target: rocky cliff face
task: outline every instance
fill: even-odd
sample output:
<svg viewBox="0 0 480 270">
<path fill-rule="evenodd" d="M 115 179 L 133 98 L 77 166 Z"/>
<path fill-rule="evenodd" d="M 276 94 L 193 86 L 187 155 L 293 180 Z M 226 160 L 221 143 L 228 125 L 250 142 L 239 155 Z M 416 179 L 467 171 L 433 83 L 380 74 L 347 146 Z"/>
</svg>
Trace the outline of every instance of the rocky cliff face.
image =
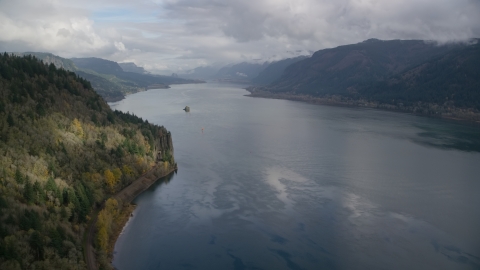
<svg viewBox="0 0 480 270">
<path fill-rule="evenodd" d="M 162 161 L 169 161 L 169 162 L 173 161 L 174 153 L 173 143 L 171 133 L 165 129 L 162 129 L 157 136 L 155 142 L 156 160 L 157 162 Z"/>
</svg>

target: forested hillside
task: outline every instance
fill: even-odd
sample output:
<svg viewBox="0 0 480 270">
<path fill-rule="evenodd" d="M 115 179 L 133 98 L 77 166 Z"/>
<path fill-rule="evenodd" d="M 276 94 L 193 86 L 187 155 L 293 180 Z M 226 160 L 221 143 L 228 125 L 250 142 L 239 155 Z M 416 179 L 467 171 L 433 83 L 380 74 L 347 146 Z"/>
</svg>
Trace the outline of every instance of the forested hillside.
<svg viewBox="0 0 480 270">
<path fill-rule="evenodd" d="M 360 43 L 317 51 L 312 57 L 293 64 L 286 68 L 280 79 L 264 87 L 257 86 L 249 88 L 253 96 L 275 97 L 331 104 L 354 105 L 398 110 L 452 118 L 466 119 L 478 121 L 480 117 L 480 47 L 479 40 L 472 40 L 470 44 L 448 44 L 440 45 L 418 40 L 394 40 L 388 41 L 368 40 Z"/>
<path fill-rule="evenodd" d="M 384 103 L 401 104 L 408 106 L 416 102 L 443 104 L 460 108 L 472 108 L 480 110 L 480 45 L 479 43 L 468 46 L 464 46 L 423 62 L 417 65 L 407 69 L 399 74 L 384 81 L 365 85 L 359 91 L 360 95 L 371 100 L 377 100 Z"/>
<path fill-rule="evenodd" d="M 92 88 L 89 82 L 72 72 L 56 68 L 54 64 L 46 65 L 31 56 L 21 57 L 3 54 L 0 59 L 0 269 L 86 269 L 82 248 L 82 238 L 91 210 L 113 194 L 130 183 L 158 161 L 173 162 L 172 152 L 173 148 L 170 133 L 163 127 L 155 126 L 133 115 L 111 111 L 107 104 Z M 97 245 L 101 259 L 102 267 L 109 267 L 104 255 L 108 251 L 105 243 L 111 235 L 116 204 L 110 200 L 107 209 L 112 212 L 103 222 Z"/>
<path fill-rule="evenodd" d="M 327 94 L 345 94 L 354 93 L 364 84 L 382 80 L 403 71 L 407 68 L 425 61 L 435 56 L 440 55 L 459 46 L 439 46 L 419 40 L 397 40 L 385 41 L 372 39 L 360 43 L 341 46 L 334 48 L 321 50 L 314 53 L 312 57 L 302 60 L 287 67 L 281 78 L 267 88 L 273 91 L 291 92 L 321 96 Z"/>
</svg>

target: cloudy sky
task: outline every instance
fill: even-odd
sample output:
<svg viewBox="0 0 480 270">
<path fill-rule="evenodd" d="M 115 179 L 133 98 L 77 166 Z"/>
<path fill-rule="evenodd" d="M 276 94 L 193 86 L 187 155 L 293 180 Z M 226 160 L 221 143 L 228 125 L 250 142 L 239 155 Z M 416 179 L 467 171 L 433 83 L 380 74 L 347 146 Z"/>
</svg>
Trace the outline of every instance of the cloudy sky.
<svg viewBox="0 0 480 270">
<path fill-rule="evenodd" d="M 0 51 L 36 51 L 49 52 L 65 57 L 99 57 L 120 62 L 134 62 L 150 71 L 159 73 L 180 72 L 201 66 L 253 61 L 276 60 L 340 45 L 359 42 L 369 38 L 390 39 L 424 39 L 442 42 L 461 41 L 480 36 L 480 0 L 134 0 L 0 0 Z"/>
</svg>

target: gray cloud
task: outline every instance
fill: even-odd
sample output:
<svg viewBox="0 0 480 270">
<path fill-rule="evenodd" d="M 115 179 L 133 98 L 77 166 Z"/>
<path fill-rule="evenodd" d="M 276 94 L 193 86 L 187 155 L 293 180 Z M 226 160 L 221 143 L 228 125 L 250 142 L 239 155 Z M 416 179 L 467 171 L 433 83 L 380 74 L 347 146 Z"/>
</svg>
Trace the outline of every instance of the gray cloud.
<svg viewBox="0 0 480 270">
<path fill-rule="evenodd" d="M 118 61 L 132 61 L 154 72 L 166 72 L 186 70 L 205 65 L 257 60 L 275 60 L 329 47 L 358 42 L 369 38 L 392 39 L 423 39 L 441 42 L 461 41 L 480 36 L 480 0 L 317 0 L 243 0 L 154 0 L 134 1 L 122 0 L 98 1 L 1 0 L 0 5 L 0 51 L 30 50 L 37 51 L 48 51 L 65 57 L 82 56 L 96 56 Z"/>
</svg>

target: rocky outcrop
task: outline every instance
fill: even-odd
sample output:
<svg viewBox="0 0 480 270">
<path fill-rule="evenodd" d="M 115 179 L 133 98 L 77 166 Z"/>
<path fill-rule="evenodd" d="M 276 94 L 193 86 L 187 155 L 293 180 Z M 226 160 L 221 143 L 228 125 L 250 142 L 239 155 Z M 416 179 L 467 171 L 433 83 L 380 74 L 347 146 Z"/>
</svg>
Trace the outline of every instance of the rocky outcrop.
<svg viewBox="0 0 480 270">
<path fill-rule="evenodd" d="M 173 164 L 174 158 L 174 151 L 172 137 L 170 132 L 165 129 L 162 129 L 159 133 L 156 140 L 155 140 L 156 162 L 167 161 L 168 161 Z"/>
</svg>

